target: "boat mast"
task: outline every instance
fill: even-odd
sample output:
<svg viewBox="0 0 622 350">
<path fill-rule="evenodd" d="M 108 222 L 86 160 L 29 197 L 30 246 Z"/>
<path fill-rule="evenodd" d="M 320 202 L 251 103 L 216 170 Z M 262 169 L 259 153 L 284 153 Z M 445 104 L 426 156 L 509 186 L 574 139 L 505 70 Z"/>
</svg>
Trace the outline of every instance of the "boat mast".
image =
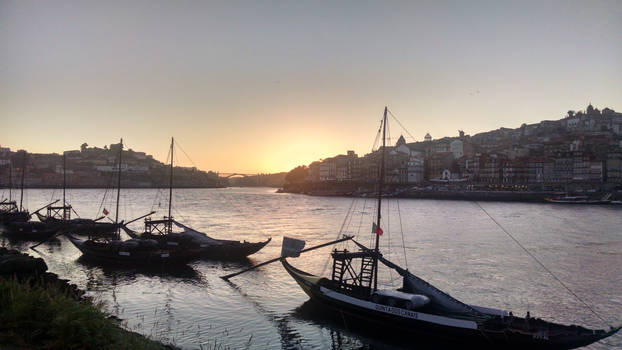
<svg viewBox="0 0 622 350">
<path fill-rule="evenodd" d="M 64 151 L 63 156 L 63 206 L 62 204 L 63 210 L 63 220 L 68 220 L 67 214 L 65 206 L 66 206 L 66 155 Z"/>
<path fill-rule="evenodd" d="M 170 149 L 171 155 L 170 174 L 169 187 L 169 201 L 168 216 L 167 227 L 168 233 L 171 233 L 172 229 L 172 218 L 171 214 L 172 206 L 172 199 L 173 177 L 173 168 L 174 146 L 174 139 L 172 136 L 171 141 L 171 145 Z"/>
<path fill-rule="evenodd" d="M 381 153 L 381 157 L 380 172 L 378 182 L 378 192 L 377 200 L 378 198 L 377 213 L 377 222 L 376 220 L 377 229 L 380 229 L 381 213 L 382 189 L 384 180 L 385 170 L 385 156 L 386 138 L 386 134 L 387 112 L 388 108 L 385 106 L 382 125 L 383 125 L 382 149 Z M 378 268 L 379 240 L 379 235 L 376 231 L 375 251 L 374 258 L 374 291 L 377 290 Z"/>
<path fill-rule="evenodd" d="M 118 181 L 117 192 L 116 207 L 115 220 L 115 224 L 118 224 L 119 210 L 120 191 L 121 185 L 121 164 L 122 158 L 123 142 L 121 137 L 120 143 L 118 169 Z M 121 235 L 120 234 L 119 228 L 117 228 L 117 236 Z"/>
<path fill-rule="evenodd" d="M 12 160 L 9 165 L 9 202 L 11 202 L 12 198 Z"/>
<path fill-rule="evenodd" d="M 26 160 L 26 151 L 24 151 L 22 159 L 22 168 L 21 181 L 20 200 L 20 211 L 22 211 L 23 205 L 22 207 L 23 201 L 24 181 L 25 174 Z"/>
</svg>

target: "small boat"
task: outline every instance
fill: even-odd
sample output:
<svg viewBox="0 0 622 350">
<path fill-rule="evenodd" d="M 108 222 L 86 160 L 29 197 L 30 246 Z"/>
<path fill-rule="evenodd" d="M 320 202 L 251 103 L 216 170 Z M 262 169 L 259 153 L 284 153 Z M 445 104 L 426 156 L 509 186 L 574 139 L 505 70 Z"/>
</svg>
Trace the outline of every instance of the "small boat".
<svg viewBox="0 0 622 350">
<path fill-rule="evenodd" d="M 144 231 L 139 233 L 130 229 L 125 224 L 122 228 L 130 237 L 154 240 L 158 242 L 161 247 L 180 247 L 184 249 L 201 249 L 201 258 L 210 259 L 223 259 L 230 260 L 241 259 L 255 253 L 271 242 L 271 237 L 262 242 L 252 242 L 231 240 L 215 239 L 210 237 L 206 234 L 193 229 L 180 223 L 172 218 L 172 212 L 173 166 L 174 138 L 172 138 L 170 147 L 171 161 L 170 165 L 169 200 L 168 216 L 160 220 L 145 219 Z M 173 225 L 175 225 L 183 230 L 182 232 L 173 232 Z"/>
<path fill-rule="evenodd" d="M 587 196 L 562 196 L 564 197 L 545 198 L 545 200 L 551 203 L 568 204 L 607 204 L 611 202 L 609 199 L 597 199 L 591 198 Z"/>
<path fill-rule="evenodd" d="M 350 236 L 331 243 L 351 239 L 357 245 L 358 251 L 332 250 L 332 274 L 328 277 L 316 276 L 292 266 L 286 258 L 299 256 L 301 252 L 308 251 L 318 247 L 303 249 L 304 241 L 284 238 L 281 262 L 284 268 L 310 298 L 319 306 L 342 317 L 346 324 L 353 322 L 367 326 L 372 332 L 395 333 L 410 338 L 418 344 L 436 344 L 448 342 L 463 348 L 530 349 L 570 349 L 590 344 L 612 335 L 619 331 L 622 325 L 605 329 L 590 329 L 580 326 L 559 324 L 532 317 L 528 314 L 524 317 L 517 317 L 504 310 L 467 304 L 456 299 L 405 269 L 383 257 L 379 249 L 379 239 L 383 232 L 381 228 L 381 211 L 383 183 L 385 171 L 385 137 L 387 118 L 386 106 L 382 124 L 383 136 L 377 195 L 377 216 L 371 232 L 375 234 L 375 248 L 369 248 L 357 242 Z M 378 269 L 380 264 L 398 273 L 404 280 L 400 289 L 384 289 L 378 286 Z M 222 277 L 226 279 L 237 274 Z"/>
<path fill-rule="evenodd" d="M 85 240 L 78 239 L 70 235 L 67 235 L 68 239 L 80 250 L 86 259 L 96 262 L 117 265 L 130 266 L 151 265 L 159 263 L 176 264 L 184 264 L 200 258 L 200 250 L 186 250 L 177 248 L 161 249 L 156 241 L 146 239 L 114 240 L 93 239 Z"/>
<path fill-rule="evenodd" d="M 121 161 L 123 149 L 123 142 L 121 139 L 118 164 L 118 176 L 116 210 L 115 219 L 114 223 L 117 227 L 114 238 L 107 236 L 95 235 L 89 234 L 89 239 L 85 240 L 77 239 L 67 232 L 66 234 L 71 243 L 82 252 L 83 257 L 92 261 L 102 263 L 127 266 L 150 265 L 157 263 L 178 264 L 184 264 L 198 258 L 200 253 L 200 249 L 183 249 L 179 247 L 168 247 L 165 249 L 160 246 L 157 241 L 149 239 L 133 238 L 129 240 L 121 240 L 119 228 L 125 226 L 118 220 L 121 176 Z"/>
<path fill-rule="evenodd" d="M 65 232 L 78 235 L 101 236 L 115 236 L 117 231 L 122 225 L 109 222 L 98 222 L 97 220 L 82 218 L 68 218 L 67 216 L 61 217 L 53 213 L 61 211 L 71 210 L 71 206 L 67 205 L 63 206 L 47 206 L 48 213 L 47 215 L 43 215 L 38 212 L 34 212 L 40 221 L 60 227 Z"/>
<path fill-rule="evenodd" d="M 19 222 L 25 222 L 29 220 L 31 216 L 27 210 L 20 210 L 15 200 L 9 201 L 5 200 L 0 203 L 0 223 Z"/>
<path fill-rule="evenodd" d="M 121 227 L 130 237 L 154 240 L 158 242 L 161 247 L 179 247 L 183 249 L 200 249 L 202 258 L 209 259 L 236 260 L 244 258 L 257 252 L 271 241 L 271 237 L 262 242 L 253 242 L 217 239 L 211 238 L 207 234 L 195 230 L 180 223 L 175 220 L 170 220 L 166 217 L 162 220 L 157 220 L 145 219 L 145 232 L 138 233 L 125 226 Z M 184 230 L 180 232 L 174 232 L 167 228 L 171 223 Z"/>
<path fill-rule="evenodd" d="M 9 199 L 0 201 L 0 223 L 21 222 L 27 222 L 31 217 L 30 213 L 23 206 L 24 183 L 26 162 L 26 152 L 22 151 L 21 183 L 20 190 L 20 201 L 19 208 L 16 201 L 11 199 L 12 187 L 12 163 L 9 167 Z"/>
<path fill-rule="evenodd" d="M 38 217 L 39 221 L 61 227 L 64 232 L 68 232 L 72 234 L 96 236 L 109 236 L 114 237 L 120 225 L 110 222 L 98 222 L 106 216 L 95 219 L 77 218 L 71 218 L 71 212 L 74 211 L 73 207 L 66 202 L 66 157 L 63 153 L 63 194 L 61 206 L 54 206 L 51 204 L 45 207 L 47 211 L 46 216 L 40 213 L 41 208 L 33 213 Z"/>
<path fill-rule="evenodd" d="M 13 240 L 34 241 L 42 241 L 47 240 L 58 234 L 61 229 L 59 226 L 49 224 L 35 221 L 19 222 L 15 222 L 2 223 L 2 230 L 4 235 Z"/>
</svg>

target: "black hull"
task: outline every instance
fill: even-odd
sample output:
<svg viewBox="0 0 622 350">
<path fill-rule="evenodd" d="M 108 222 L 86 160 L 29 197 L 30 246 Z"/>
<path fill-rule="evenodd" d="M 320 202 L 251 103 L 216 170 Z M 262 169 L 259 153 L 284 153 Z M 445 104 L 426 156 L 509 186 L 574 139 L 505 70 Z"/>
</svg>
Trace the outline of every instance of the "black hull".
<svg viewBox="0 0 622 350">
<path fill-rule="evenodd" d="M 121 226 L 113 223 L 98 222 L 88 219 L 81 219 L 63 220 L 49 217 L 36 213 L 41 222 L 57 225 L 62 228 L 63 231 L 71 234 L 82 235 L 86 235 L 96 237 L 112 237 L 116 235 L 116 229 Z"/>
<path fill-rule="evenodd" d="M 222 245 L 216 245 L 202 248 L 201 257 L 204 259 L 233 260 L 243 259 L 257 252 L 267 245 L 272 240 L 270 239 L 263 242 L 239 242 L 235 241 L 223 243 Z"/>
<path fill-rule="evenodd" d="M 27 212 L 13 211 L 11 212 L 0 212 L 0 223 L 25 222 L 27 222 L 30 218 L 30 214 Z"/>
<path fill-rule="evenodd" d="M 242 242 L 230 240 L 214 240 L 215 244 L 201 244 L 195 241 L 188 240 L 177 237 L 175 233 L 171 234 L 157 235 L 146 233 L 139 234 L 123 226 L 124 231 L 132 238 L 152 239 L 157 241 L 162 248 L 178 247 L 184 249 L 200 250 L 200 258 L 208 260 L 241 260 L 257 252 L 267 245 L 272 240 L 269 238 L 263 242 Z"/>
<path fill-rule="evenodd" d="M 41 241 L 49 239 L 59 233 L 59 227 L 39 222 L 12 222 L 12 223 L 3 223 L 4 228 L 3 231 L 4 235 L 13 240 L 32 241 Z"/>
<path fill-rule="evenodd" d="M 125 251 L 106 242 L 97 242 L 80 240 L 72 237 L 68 237 L 71 242 L 82 252 L 84 258 L 91 262 L 109 265 L 114 265 L 130 267 L 135 266 L 148 266 L 172 264 L 186 264 L 199 258 L 199 251 L 187 250 L 164 250 L 160 249 L 138 250 Z"/>
<path fill-rule="evenodd" d="M 311 298 L 318 305 L 340 317 L 346 322 L 346 326 L 355 325 L 360 328 L 370 330 L 377 334 L 389 333 L 401 335 L 401 338 L 416 339 L 417 344 L 426 344 L 430 345 L 449 344 L 458 345 L 462 348 L 527 349 L 570 349 L 587 345 L 614 334 L 619 328 L 606 331 L 600 330 L 592 331 L 582 327 L 558 325 L 540 320 L 529 320 L 533 322 L 540 322 L 547 325 L 547 333 L 537 333 L 506 328 L 495 329 L 494 325 L 486 321 L 478 321 L 475 329 L 441 324 L 426 321 L 423 313 L 414 312 L 415 318 L 409 318 L 398 315 L 408 312 L 403 309 L 393 308 L 378 304 L 373 308 L 366 308 L 348 301 L 340 300 L 327 295 L 322 281 L 329 282 L 299 270 L 290 265 L 285 259 L 281 259 L 282 264 L 288 272 Z M 512 319 L 518 324 L 528 322 L 523 318 L 516 317 Z M 458 323 L 465 320 L 456 319 Z M 368 305 L 373 303 L 362 301 Z"/>
</svg>

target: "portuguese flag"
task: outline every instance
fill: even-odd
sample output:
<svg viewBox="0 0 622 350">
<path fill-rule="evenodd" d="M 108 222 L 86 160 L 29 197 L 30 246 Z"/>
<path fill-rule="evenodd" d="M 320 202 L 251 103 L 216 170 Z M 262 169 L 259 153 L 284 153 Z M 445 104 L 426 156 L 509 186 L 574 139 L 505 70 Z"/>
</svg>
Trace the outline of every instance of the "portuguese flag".
<svg viewBox="0 0 622 350">
<path fill-rule="evenodd" d="M 383 234 L 383 230 L 378 226 L 377 227 L 376 223 L 373 223 L 372 229 L 372 233 L 376 233 L 377 235 L 381 235 Z"/>
</svg>

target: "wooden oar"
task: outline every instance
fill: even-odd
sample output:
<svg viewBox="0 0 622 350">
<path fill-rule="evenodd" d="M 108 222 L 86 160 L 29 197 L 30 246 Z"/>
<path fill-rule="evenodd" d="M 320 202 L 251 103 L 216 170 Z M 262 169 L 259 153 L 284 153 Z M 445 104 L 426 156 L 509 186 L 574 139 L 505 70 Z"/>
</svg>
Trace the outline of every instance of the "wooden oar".
<svg viewBox="0 0 622 350">
<path fill-rule="evenodd" d="M 57 200 L 52 202 L 48 204 L 47 204 L 44 206 L 33 212 L 32 214 L 34 214 L 45 208 L 58 202 L 60 200 Z"/>
<path fill-rule="evenodd" d="M 231 278 L 246 272 L 253 270 L 257 268 L 274 262 L 278 261 L 283 257 L 278 257 L 253 266 L 251 267 L 235 273 L 223 276 L 221 276 L 222 279 L 227 280 Z M 339 243 L 347 240 L 351 240 L 354 236 L 345 236 L 342 238 L 337 240 L 322 244 L 312 247 L 300 250 L 300 254 L 301 253 L 309 251 L 327 246 Z"/>
<path fill-rule="evenodd" d="M 153 211 L 149 213 L 141 216 L 132 220 L 131 220 L 124 224 L 124 226 L 126 226 L 131 223 L 148 216 L 153 214 L 157 212 L 155 211 Z"/>
</svg>

